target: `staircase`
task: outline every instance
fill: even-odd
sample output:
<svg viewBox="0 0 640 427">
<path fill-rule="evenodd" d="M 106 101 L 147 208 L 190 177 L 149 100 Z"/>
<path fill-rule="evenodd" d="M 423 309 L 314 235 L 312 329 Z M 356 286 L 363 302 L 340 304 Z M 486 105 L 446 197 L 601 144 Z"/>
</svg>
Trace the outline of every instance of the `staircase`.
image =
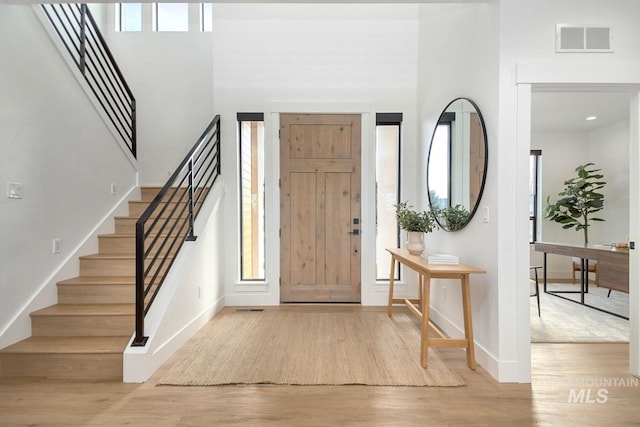
<svg viewBox="0 0 640 427">
<path fill-rule="evenodd" d="M 32 325 L 32 336 L 0 351 L 0 377 L 11 377 L 22 376 L 67 379 L 122 380 L 123 364 L 123 352 L 135 328 L 135 222 L 157 193 L 160 188 L 142 188 L 142 201 L 129 201 L 129 217 L 115 217 L 115 234 L 99 235 L 99 253 L 80 257 L 79 276 L 58 283 L 58 304 L 31 313 Z"/>
</svg>

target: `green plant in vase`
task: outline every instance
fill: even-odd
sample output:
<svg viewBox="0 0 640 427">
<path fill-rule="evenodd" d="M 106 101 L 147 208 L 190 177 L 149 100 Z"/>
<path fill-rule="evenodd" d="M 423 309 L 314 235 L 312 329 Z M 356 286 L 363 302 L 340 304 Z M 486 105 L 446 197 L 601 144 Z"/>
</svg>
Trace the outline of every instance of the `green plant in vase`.
<svg viewBox="0 0 640 427">
<path fill-rule="evenodd" d="M 437 223 L 432 212 L 413 210 L 407 201 L 393 206 L 396 208 L 396 218 L 401 229 L 407 231 L 407 242 L 405 246 L 410 253 L 415 254 L 421 254 L 424 250 L 424 234 L 429 233 L 437 228 Z"/>
</svg>

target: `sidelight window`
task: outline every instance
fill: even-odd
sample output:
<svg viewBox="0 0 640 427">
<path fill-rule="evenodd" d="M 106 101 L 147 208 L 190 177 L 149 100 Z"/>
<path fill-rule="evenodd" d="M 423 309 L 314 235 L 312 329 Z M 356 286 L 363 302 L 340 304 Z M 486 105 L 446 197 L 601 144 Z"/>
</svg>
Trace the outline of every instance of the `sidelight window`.
<svg viewBox="0 0 640 427">
<path fill-rule="evenodd" d="M 376 118 L 376 246 L 376 280 L 389 280 L 390 255 L 386 252 L 385 247 L 400 247 L 400 232 L 395 215 L 395 209 L 394 205 L 400 202 L 400 162 L 402 113 L 377 113 Z M 400 269 L 396 267 L 396 275 L 395 279 L 399 280 Z"/>
<path fill-rule="evenodd" d="M 264 113 L 237 113 L 240 168 L 239 186 L 240 212 L 240 274 L 241 280 L 265 280 L 265 259 L 264 174 Z"/>
</svg>

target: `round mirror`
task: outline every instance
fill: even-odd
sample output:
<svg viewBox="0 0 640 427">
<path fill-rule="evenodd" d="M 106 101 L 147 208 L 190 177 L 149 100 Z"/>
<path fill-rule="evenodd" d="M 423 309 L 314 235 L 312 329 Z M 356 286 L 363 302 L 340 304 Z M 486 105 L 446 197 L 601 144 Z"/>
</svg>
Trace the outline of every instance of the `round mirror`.
<svg viewBox="0 0 640 427">
<path fill-rule="evenodd" d="M 465 98 L 457 98 L 447 105 L 439 118 L 431 140 L 427 165 L 427 187 L 429 202 L 439 224 L 444 230 L 451 231 L 460 230 L 468 224 L 477 209 L 484 187 L 487 168 L 487 141 L 485 125 L 480 111 L 474 102 Z"/>
</svg>

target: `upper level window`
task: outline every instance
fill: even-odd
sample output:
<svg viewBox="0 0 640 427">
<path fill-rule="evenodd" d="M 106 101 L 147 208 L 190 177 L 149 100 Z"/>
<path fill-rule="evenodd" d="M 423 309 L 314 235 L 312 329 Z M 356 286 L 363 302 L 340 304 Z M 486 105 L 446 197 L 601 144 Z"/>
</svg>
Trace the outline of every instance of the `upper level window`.
<svg viewBox="0 0 640 427">
<path fill-rule="evenodd" d="M 153 27 L 154 31 L 163 32 L 187 32 L 189 29 L 189 3 L 153 3 Z"/>
<path fill-rule="evenodd" d="M 213 28 L 213 7 L 212 3 L 201 3 L 200 12 L 200 31 L 205 32 L 211 32 Z"/>
<path fill-rule="evenodd" d="M 142 31 L 142 3 L 117 3 L 116 6 L 115 22 L 116 26 L 116 31 L 121 32 L 138 32 Z"/>
</svg>

